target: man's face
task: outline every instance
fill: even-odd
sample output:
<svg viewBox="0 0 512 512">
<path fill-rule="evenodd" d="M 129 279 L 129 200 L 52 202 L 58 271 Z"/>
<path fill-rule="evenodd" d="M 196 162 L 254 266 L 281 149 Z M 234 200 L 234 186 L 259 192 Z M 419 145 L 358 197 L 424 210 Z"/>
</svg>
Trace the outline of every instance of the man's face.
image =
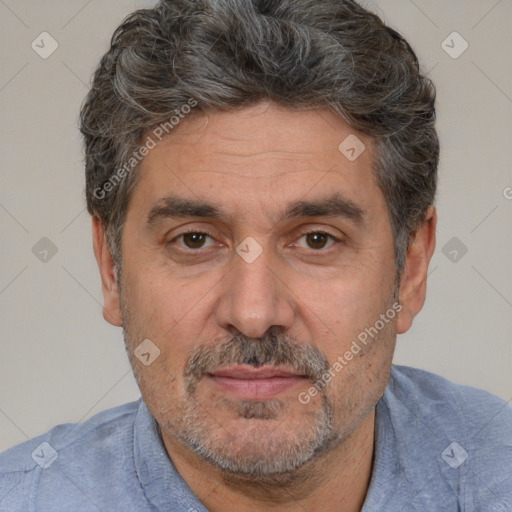
<svg viewBox="0 0 512 512">
<path fill-rule="evenodd" d="M 145 402 L 161 427 L 166 445 L 188 446 L 214 464 L 239 473 L 273 473 L 292 470 L 343 442 L 369 415 L 386 387 L 396 335 L 396 319 L 389 312 L 396 300 L 393 241 L 385 200 L 372 175 L 372 140 L 356 133 L 367 149 L 352 162 L 337 148 L 355 130 L 327 111 L 296 112 L 274 106 L 259 105 L 236 112 L 189 116 L 142 160 L 139 180 L 130 201 L 123 233 L 122 253 L 121 310 L 128 352 Z M 147 367 L 133 353 L 148 338 L 161 351 Z M 216 206 L 218 217 L 205 207 L 199 210 L 178 208 L 180 199 Z M 331 372 L 325 384 L 310 389 L 326 370 Z"/>
</svg>

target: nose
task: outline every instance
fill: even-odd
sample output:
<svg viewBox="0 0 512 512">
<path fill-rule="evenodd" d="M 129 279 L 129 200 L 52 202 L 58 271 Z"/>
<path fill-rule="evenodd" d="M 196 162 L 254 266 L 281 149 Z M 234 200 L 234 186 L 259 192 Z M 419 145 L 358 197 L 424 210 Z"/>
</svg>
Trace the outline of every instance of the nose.
<svg viewBox="0 0 512 512">
<path fill-rule="evenodd" d="M 287 285 L 284 273 L 268 256 L 269 250 L 264 249 L 262 254 L 254 261 L 249 263 L 237 254 L 233 256 L 233 264 L 230 271 L 220 283 L 220 295 L 216 310 L 217 321 L 219 326 L 228 331 L 235 329 L 251 338 L 261 338 L 269 328 L 274 328 L 285 332 L 291 328 L 294 321 L 296 308 L 294 307 L 293 294 Z"/>
</svg>

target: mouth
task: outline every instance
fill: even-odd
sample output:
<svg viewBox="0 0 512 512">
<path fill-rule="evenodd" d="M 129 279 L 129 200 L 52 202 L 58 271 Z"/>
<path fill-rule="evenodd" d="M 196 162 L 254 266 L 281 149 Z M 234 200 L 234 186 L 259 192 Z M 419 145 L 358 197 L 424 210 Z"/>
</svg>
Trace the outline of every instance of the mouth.
<svg viewBox="0 0 512 512">
<path fill-rule="evenodd" d="M 258 368 L 248 365 L 233 365 L 216 370 L 205 377 L 215 386 L 225 392 L 246 400 L 262 400 L 274 398 L 296 386 L 303 385 L 308 379 L 305 375 L 301 375 L 287 369 L 274 366 L 263 366 Z"/>
</svg>

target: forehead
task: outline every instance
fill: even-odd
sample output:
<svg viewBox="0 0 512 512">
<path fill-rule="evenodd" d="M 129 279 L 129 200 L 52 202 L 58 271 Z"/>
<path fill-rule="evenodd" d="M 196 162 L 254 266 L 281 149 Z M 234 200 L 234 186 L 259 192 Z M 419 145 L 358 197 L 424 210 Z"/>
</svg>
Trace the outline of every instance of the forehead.
<svg viewBox="0 0 512 512">
<path fill-rule="evenodd" d="M 257 157 L 263 154 L 307 159 L 312 156 L 316 159 L 320 156 L 341 156 L 340 145 L 349 135 L 357 145 L 372 146 L 372 141 L 369 137 L 358 132 L 337 116 L 328 110 L 293 110 L 270 103 L 261 103 L 238 111 L 228 112 L 220 111 L 201 114 L 192 114 L 184 119 L 158 144 L 157 151 L 153 153 L 153 157 L 168 146 L 196 146 L 201 155 L 213 156 L 212 153 L 225 157 L 242 157 L 246 158 Z M 363 155 L 362 160 L 369 160 L 370 151 Z"/>
<path fill-rule="evenodd" d="M 321 195 L 322 191 L 332 193 L 339 189 L 346 196 L 365 202 L 364 196 L 379 194 L 372 171 L 373 140 L 356 131 L 334 114 L 326 110 L 296 111 L 265 103 L 233 112 L 219 112 L 192 115 L 182 120 L 178 126 L 152 149 L 140 164 L 140 179 L 135 191 L 135 202 L 149 209 L 165 195 L 179 195 L 189 198 L 215 198 L 217 203 L 231 199 L 234 204 L 268 204 L 287 197 L 294 200 L 309 193 L 312 197 Z"/>
</svg>

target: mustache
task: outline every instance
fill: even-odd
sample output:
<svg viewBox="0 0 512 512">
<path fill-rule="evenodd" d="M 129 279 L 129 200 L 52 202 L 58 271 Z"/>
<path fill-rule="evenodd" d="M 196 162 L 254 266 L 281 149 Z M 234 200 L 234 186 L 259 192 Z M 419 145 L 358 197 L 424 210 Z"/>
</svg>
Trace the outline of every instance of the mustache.
<svg viewBox="0 0 512 512">
<path fill-rule="evenodd" d="M 242 364 L 251 365 L 257 368 L 264 365 L 285 366 L 315 382 L 329 369 L 329 364 L 325 355 L 316 348 L 306 344 L 299 343 L 286 335 L 277 335 L 271 332 L 260 338 L 249 338 L 241 334 L 235 336 L 226 342 L 213 346 L 200 346 L 192 353 L 187 362 L 184 373 L 187 382 L 194 388 L 201 378 L 220 368 L 234 364 Z"/>
</svg>

